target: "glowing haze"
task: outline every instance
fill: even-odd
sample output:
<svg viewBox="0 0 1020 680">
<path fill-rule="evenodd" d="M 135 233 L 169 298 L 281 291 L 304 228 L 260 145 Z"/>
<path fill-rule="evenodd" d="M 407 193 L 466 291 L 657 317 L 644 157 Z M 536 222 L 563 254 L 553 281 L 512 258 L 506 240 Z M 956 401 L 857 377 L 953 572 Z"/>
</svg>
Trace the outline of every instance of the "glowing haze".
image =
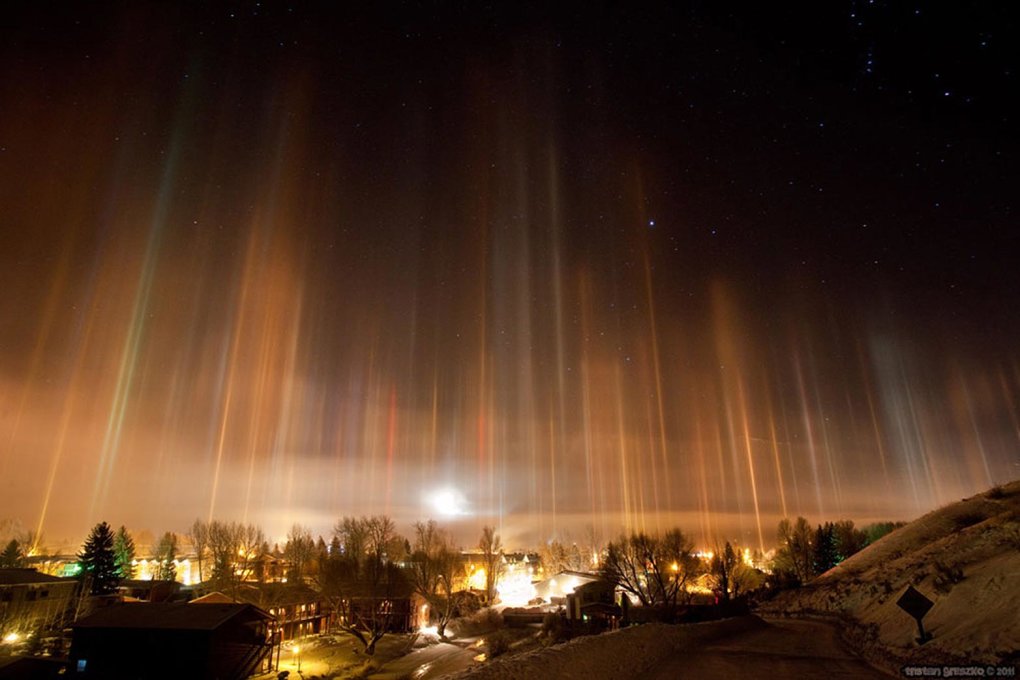
<svg viewBox="0 0 1020 680">
<path fill-rule="evenodd" d="M 771 543 L 779 516 L 898 520 L 1018 475 L 1020 368 L 1016 353 L 1016 279 L 1005 258 L 1014 142 L 999 142 L 977 112 L 938 109 L 942 102 L 896 98 L 910 72 L 880 92 L 863 82 L 858 104 L 843 78 L 784 74 L 804 45 L 749 63 L 761 46 L 719 17 L 674 16 L 662 7 L 620 26 L 614 16 L 587 17 L 591 23 L 498 15 L 442 17 L 313 16 L 281 7 L 204 8 L 185 18 L 172 8 L 18 17 L 0 64 L 0 514 L 55 537 L 77 538 L 99 519 L 151 531 L 181 530 L 197 516 L 258 522 L 273 536 L 299 521 L 324 534 L 340 515 L 388 513 L 402 524 L 434 516 L 470 543 L 482 523 L 495 522 L 510 545 L 581 532 L 590 523 L 603 533 L 681 525 L 705 545 L 730 537 L 754 547 Z"/>
</svg>

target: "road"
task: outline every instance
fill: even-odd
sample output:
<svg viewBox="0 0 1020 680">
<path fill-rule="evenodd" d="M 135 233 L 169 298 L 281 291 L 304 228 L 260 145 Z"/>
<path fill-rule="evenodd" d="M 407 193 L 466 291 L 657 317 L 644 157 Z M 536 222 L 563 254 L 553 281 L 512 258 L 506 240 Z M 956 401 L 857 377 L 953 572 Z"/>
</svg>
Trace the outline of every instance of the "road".
<svg viewBox="0 0 1020 680">
<path fill-rule="evenodd" d="M 769 619 L 767 627 L 737 634 L 711 642 L 690 652 L 685 652 L 669 658 L 650 670 L 646 677 L 655 680 L 674 680 L 680 678 L 696 678 L 700 680 L 717 680 L 741 678 L 821 678 L 825 680 L 887 680 L 892 677 L 874 668 L 847 650 L 842 644 L 834 627 L 823 622 Z"/>
</svg>

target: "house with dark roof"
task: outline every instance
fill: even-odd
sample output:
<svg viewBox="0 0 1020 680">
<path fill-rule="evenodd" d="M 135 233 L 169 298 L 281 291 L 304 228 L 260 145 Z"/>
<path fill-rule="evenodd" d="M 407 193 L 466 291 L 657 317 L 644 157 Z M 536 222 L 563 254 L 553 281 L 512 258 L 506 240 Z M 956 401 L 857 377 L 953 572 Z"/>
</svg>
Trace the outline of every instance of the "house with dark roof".
<svg viewBox="0 0 1020 680">
<path fill-rule="evenodd" d="M 302 583 L 244 583 L 231 592 L 235 597 L 216 591 L 192 600 L 193 603 L 218 602 L 243 602 L 254 604 L 274 617 L 275 621 L 275 630 L 279 632 L 282 641 L 326 632 L 328 625 L 328 612 L 322 594 Z"/>
<path fill-rule="evenodd" d="M 125 599 L 150 602 L 164 602 L 176 599 L 180 591 L 180 583 L 175 581 L 159 580 L 125 579 L 120 581 L 117 587 L 117 593 Z"/>
<path fill-rule="evenodd" d="M 109 605 L 74 624 L 68 675 L 78 678 L 131 679 L 143 678 L 155 680 L 187 678 L 201 678 L 211 680 L 241 680 L 255 673 L 270 670 L 275 646 L 271 633 L 272 616 L 252 604 L 194 603 L 124 603 Z"/>
<path fill-rule="evenodd" d="M 79 583 L 74 579 L 51 576 L 32 569 L 7 568 L 0 570 L 0 636 L 27 634 L 40 628 L 49 629 L 62 627 L 66 615 L 73 602 Z"/>
</svg>

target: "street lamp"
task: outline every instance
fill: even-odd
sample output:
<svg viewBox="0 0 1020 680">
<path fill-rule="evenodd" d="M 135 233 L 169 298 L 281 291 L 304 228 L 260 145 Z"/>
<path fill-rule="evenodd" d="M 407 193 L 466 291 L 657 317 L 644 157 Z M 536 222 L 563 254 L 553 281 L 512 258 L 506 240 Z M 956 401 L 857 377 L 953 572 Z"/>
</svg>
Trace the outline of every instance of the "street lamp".
<svg viewBox="0 0 1020 680">
<path fill-rule="evenodd" d="M 293 646 L 293 652 L 296 659 L 297 667 L 297 672 L 299 673 L 301 672 L 300 651 L 300 646 Z"/>
</svg>

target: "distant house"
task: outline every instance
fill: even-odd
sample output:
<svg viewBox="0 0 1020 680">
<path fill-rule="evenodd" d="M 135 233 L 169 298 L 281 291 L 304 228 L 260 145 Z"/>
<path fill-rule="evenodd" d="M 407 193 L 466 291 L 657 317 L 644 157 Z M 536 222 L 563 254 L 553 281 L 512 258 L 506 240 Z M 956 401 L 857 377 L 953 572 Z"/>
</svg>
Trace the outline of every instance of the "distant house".
<svg viewBox="0 0 1020 680">
<path fill-rule="evenodd" d="M 567 620 L 589 620 L 594 619 L 613 620 L 621 615 L 620 609 L 615 602 L 615 585 L 597 575 L 584 572 L 563 571 L 534 585 L 536 596 L 552 604 L 561 604 L 565 606 Z"/>
<path fill-rule="evenodd" d="M 180 583 L 172 581 L 144 580 L 133 579 L 129 580 L 123 580 L 118 584 L 117 593 L 123 597 L 146 602 L 164 602 L 174 600 L 180 591 Z"/>
<path fill-rule="evenodd" d="M 271 634 L 272 616 L 251 604 L 122 603 L 108 606 L 80 620 L 74 625 L 70 656 L 69 675 L 80 678 L 128 679 L 145 678 L 155 680 L 187 678 L 207 678 L 211 680 L 240 680 L 254 673 L 270 670 L 274 646 Z"/>
<path fill-rule="evenodd" d="M 23 634 L 40 628 L 50 628 L 62 626 L 64 617 L 71 606 L 78 588 L 78 580 L 47 575 L 34 569 L 0 569 L 0 634 Z"/>
</svg>

